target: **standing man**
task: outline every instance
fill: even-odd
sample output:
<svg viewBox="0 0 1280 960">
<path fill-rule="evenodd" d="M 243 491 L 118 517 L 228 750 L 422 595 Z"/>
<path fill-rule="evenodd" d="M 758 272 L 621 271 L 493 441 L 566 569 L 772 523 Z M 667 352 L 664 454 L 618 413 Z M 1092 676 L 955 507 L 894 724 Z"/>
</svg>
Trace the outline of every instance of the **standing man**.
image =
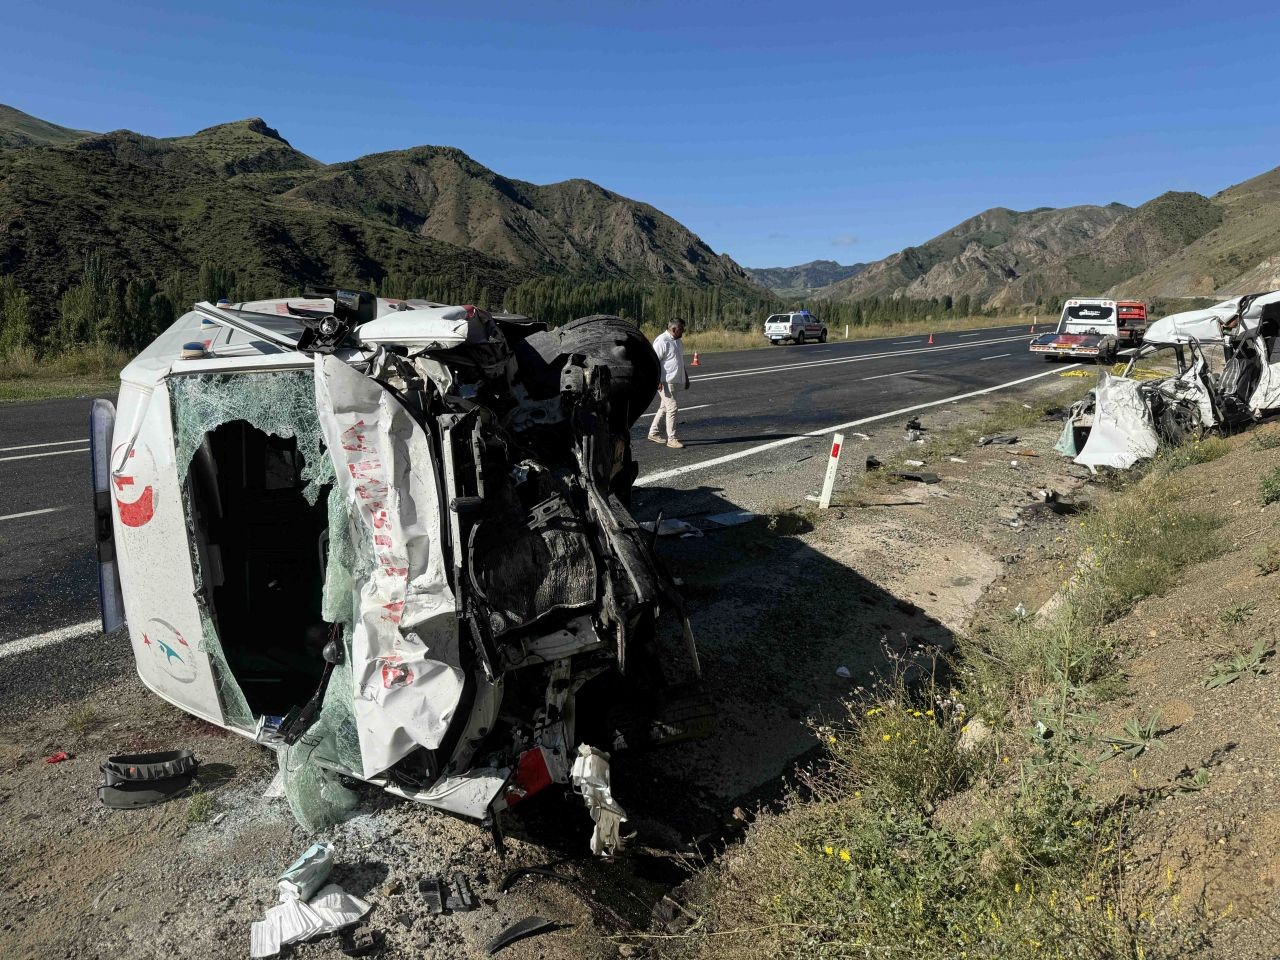
<svg viewBox="0 0 1280 960">
<path fill-rule="evenodd" d="M 683 320 L 673 319 L 668 325 L 667 330 L 657 336 L 652 344 L 660 364 L 659 405 L 648 434 L 648 439 L 678 449 L 684 446 L 676 437 L 676 418 L 678 410 L 676 391 L 680 382 L 687 391 L 690 384 L 684 364 L 681 340 L 684 330 Z M 660 432 L 664 417 L 666 421 L 666 438 L 661 437 Z"/>
</svg>

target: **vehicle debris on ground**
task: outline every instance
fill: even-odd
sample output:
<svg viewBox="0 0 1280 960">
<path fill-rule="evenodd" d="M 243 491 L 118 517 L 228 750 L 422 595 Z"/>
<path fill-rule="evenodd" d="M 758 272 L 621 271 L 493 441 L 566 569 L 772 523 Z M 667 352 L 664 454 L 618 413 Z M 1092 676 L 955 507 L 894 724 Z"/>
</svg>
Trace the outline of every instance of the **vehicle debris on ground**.
<svg viewBox="0 0 1280 960">
<path fill-rule="evenodd" d="M 140 678 L 153 692 L 195 716 L 275 749 L 291 810 L 305 829 L 318 830 L 354 809 L 356 781 L 492 826 L 499 813 L 553 783 L 567 785 L 582 743 L 649 746 L 708 733 L 715 715 L 700 693 L 697 648 L 678 592 L 628 508 L 636 467 L 629 432 L 657 390 L 657 360 L 639 328 L 614 316 L 589 316 L 555 329 L 523 316 L 318 287 L 300 298 L 196 305 L 122 370 L 119 409 L 95 402 L 91 452 L 96 474 L 110 479 L 96 501 L 102 597 L 105 629 L 127 625 Z M 678 709 L 679 721 L 654 714 L 658 703 Z M 598 820 L 593 847 L 610 848 Z"/>
<path fill-rule="evenodd" d="M 1234 297 L 1208 308 L 1169 315 L 1150 325 L 1139 348 L 1131 351 L 1124 373 L 1116 377 L 1104 372 L 1100 384 L 1070 410 L 1055 450 L 1094 471 L 1101 466 L 1123 469 L 1155 455 L 1161 445 L 1174 446 L 1212 430 L 1237 430 L 1280 407 L 1280 290 Z M 1138 365 L 1144 361 L 1171 354 L 1176 373 L 1156 376 Z"/>
<path fill-rule="evenodd" d="M 341 931 L 359 922 L 372 908 L 367 902 L 349 893 L 338 884 L 326 884 L 333 865 L 333 848 L 331 844 L 319 843 L 313 845 L 281 874 L 278 880 L 279 902 L 267 910 L 263 920 L 251 924 L 251 956 L 257 960 L 278 955 L 285 946 Z"/>
<path fill-rule="evenodd" d="M 198 772 L 199 761 L 191 750 L 175 750 L 143 754 L 119 755 L 109 757 L 100 767 L 105 782 L 98 788 L 98 796 L 103 805 L 113 809 L 139 809 L 157 805 L 187 791 Z"/>
</svg>

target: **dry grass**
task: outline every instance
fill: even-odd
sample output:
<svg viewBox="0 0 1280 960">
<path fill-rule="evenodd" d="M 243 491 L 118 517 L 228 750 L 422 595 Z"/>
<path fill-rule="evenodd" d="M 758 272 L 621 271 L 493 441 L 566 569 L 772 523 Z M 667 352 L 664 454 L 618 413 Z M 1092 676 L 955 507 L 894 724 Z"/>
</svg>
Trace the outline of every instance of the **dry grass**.
<svg viewBox="0 0 1280 960">
<path fill-rule="evenodd" d="M 0 358 L 0 401 L 26 401 L 75 396 L 115 396 L 118 390 L 119 371 L 131 360 L 128 354 L 115 348 L 91 345 L 71 351 L 62 351 L 38 358 L 31 348 L 19 348 Z"/>
</svg>

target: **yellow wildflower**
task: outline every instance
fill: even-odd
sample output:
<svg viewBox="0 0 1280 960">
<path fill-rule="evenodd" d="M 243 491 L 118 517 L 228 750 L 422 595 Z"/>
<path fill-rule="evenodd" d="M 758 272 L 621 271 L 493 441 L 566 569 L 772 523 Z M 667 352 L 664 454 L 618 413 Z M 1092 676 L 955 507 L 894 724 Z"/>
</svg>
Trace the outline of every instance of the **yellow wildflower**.
<svg viewBox="0 0 1280 960">
<path fill-rule="evenodd" d="M 851 861 L 851 855 L 850 851 L 846 849 L 842 849 L 839 855 L 841 860 L 846 863 Z"/>
</svg>

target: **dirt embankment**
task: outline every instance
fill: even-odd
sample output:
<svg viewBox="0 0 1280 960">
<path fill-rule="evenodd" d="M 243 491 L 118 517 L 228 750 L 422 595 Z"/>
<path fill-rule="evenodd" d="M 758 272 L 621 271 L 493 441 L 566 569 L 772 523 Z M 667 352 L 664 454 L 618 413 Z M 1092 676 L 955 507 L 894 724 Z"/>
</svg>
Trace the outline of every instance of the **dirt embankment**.
<svg viewBox="0 0 1280 960">
<path fill-rule="evenodd" d="M 625 858 L 611 864 L 586 858 L 589 823 L 575 798 L 544 798 L 509 821 L 508 855 L 502 860 L 480 827 L 370 792 L 358 817 L 320 835 L 337 846 L 335 880 L 375 905 L 366 926 L 382 932 L 387 956 L 479 957 L 487 940 L 514 920 L 537 913 L 562 929 L 511 947 L 504 957 L 606 957 L 648 949 L 652 909 L 705 858 L 741 831 L 757 803 L 776 800 L 792 764 L 817 749 L 809 720 L 827 718 L 892 655 L 924 646 L 948 649 L 975 616 L 1036 608 L 1054 593 L 1074 559 L 1070 523 L 1036 499 L 1042 488 L 1082 496 L 1083 472 L 1050 452 L 1060 424 L 1030 409 L 1011 418 L 1007 400 L 937 411 L 926 444 L 904 444 L 900 424 L 851 444 L 836 509 L 819 514 L 803 496 L 816 489 L 818 464 L 797 464 L 785 497 L 755 489 L 721 492 L 729 506 L 774 507 L 770 515 L 745 526 L 707 531 L 702 538 L 663 541 L 661 551 L 685 584 L 710 692 L 721 713 L 720 731 L 709 740 L 615 761 L 614 785 L 636 835 Z M 312 841 L 293 823 L 283 800 L 263 797 L 275 771 L 272 756 L 254 745 L 201 724 L 147 693 L 130 675 L 90 693 L 81 705 L 11 717 L 0 739 L 0 822 L 7 838 L 0 851 L 8 910 L 0 929 L 0 955 L 18 957 L 239 957 L 247 955 L 249 927 L 275 900 L 274 876 Z M 1156 696 L 1174 729 L 1138 768 L 1138 785 L 1173 778 L 1183 765 L 1211 767 L 1207 787 L 1178 796 L 1143 836 L 1151 859 L 1203 855 L 1205 879 L 1221 886 L 1221 872 L 1249 864 L 1255 884 L 1274 876 L 1273 820 L 1245 785 L 1270 776 L 1267 737 L 1276 727 L 1264 684 L 1238 682 L 1205 701 L 1197 673 L 1223 640 L 1215 625 L 1225 603 L 1255 603 L 1244 624 L 1275 623 L 1275 599 L 1245 556 L 1277 531 L 1233 474 L 1249 467 L 1233 456 L 1190 469 L 1223 472 L 1207 478 L 1242 545 L 1194 581 L 1207 600 L 1147 601 L 1114 627 L 1136 651 L 1128 697 Z M 111 752 L 191 746 L 204 762 L 202 793 L 146 811 L 105 811 L 94 798 L 98 763 Z M 482 899 L 474 912 L 432 917 L 418 890 L 420 878 L 461 869 Z M 869 451 L 884 459 L 916 456 L 941 477 L 939 483 L 864 481 L 860 462 Z M 1017 422 L 1018 444 L 972 447 L 984 416 L 998 406 L 1000 422 Z M 559 861 L 566 883 L 535 875 L 500 891 L 500 881 L 514 867 Z M 301 957 L 341 956 L 333 938 L 295 949 Z M 1188 831 L 1216 823 L 1216 834 L 1192 845 Z M 67 763 L 43 763 L 57 749 L 76 754 Z M 1192 631 L 1193 621 L 1214 628 L 1212 641 Z M 1138 707 L 1115 700 L 1116 719 Z M 1255 697 L 1231 714 L 1222 704 Z"/>
<path fill-rule="evenodd" d="M 1280 615 L 1280 425 L 1272 422 L 1231 438 L 1192 443 L 1129 475 L 1092 478 L 1065 463 L 984 450 L 967 452 L 937 486 L 912 489 L 913 503 L 888 510 L 863 493 L 864 508 L 818 528 L 848 556 L 849 546 L 894 533 L 896 563 L 927 550 L 927 560 L 894 587 L 928 610 L 944 610 L 947 598 L 919 588 L 957 554 L 956 541 L 986 556 L 995 573 L 979 599 L 949 619 L 962 636 L 941 686 L 857 692 L 858 706 L 836 718 L 813 790 L 752 824 L 741 847 L 732 848 L 689 886 L 692 924 L 656 946 L 663 956 L 1041 956 L 1049 943 L 1063 956 L 1272 958 L 1280 909 L 1280 740 L 1275 656 Z M 1052 438 L 1048 427 L 1023 431 L 1021 444 L 1045 452 Z M 1065 504 L 1038 505 L 1030 495 L 1040 486 L 1066 493 Z M 863 571 L 876 569 L 876 559 L 852 548 Z"/>
</svg>

